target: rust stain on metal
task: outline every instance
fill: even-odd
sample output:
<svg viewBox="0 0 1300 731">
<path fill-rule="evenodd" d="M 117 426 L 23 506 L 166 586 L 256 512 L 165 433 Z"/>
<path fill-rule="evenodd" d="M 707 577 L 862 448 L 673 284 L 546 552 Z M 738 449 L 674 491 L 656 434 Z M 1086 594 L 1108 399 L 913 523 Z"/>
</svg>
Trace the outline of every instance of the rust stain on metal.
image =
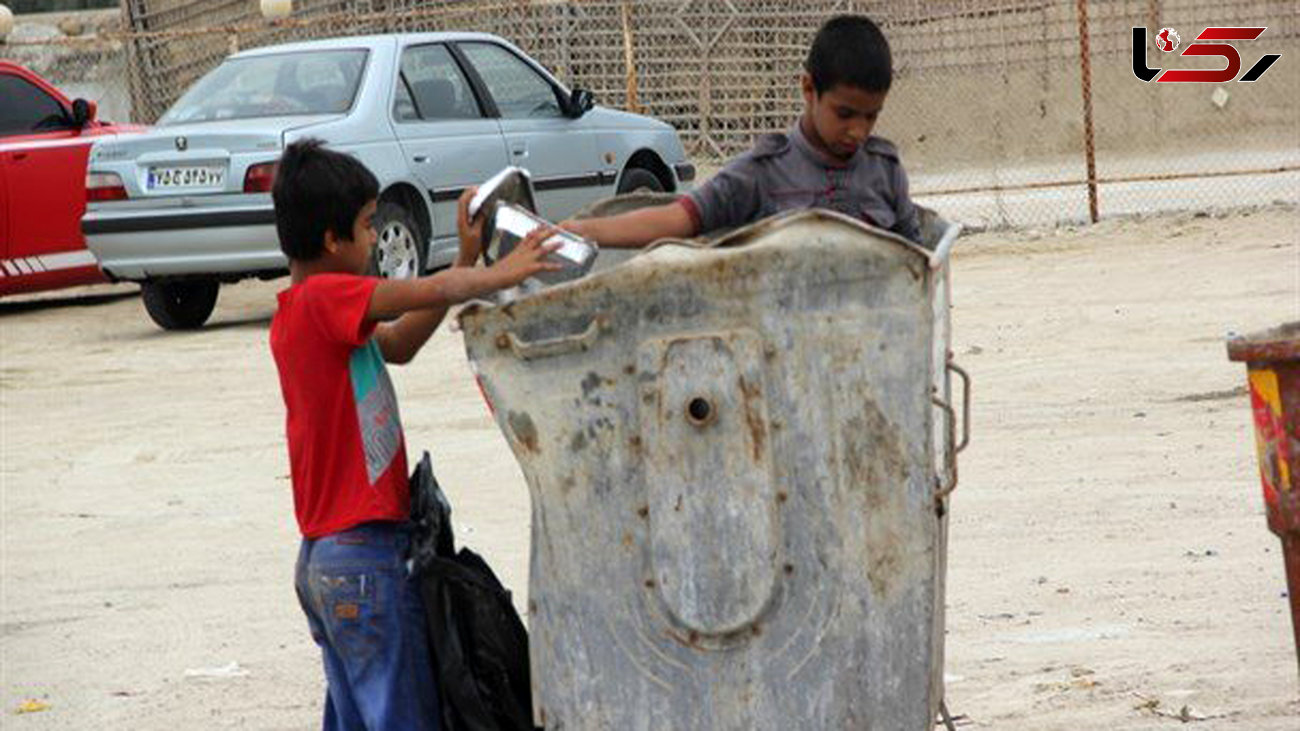
<svg viewBox="0 0 1300 731">
<path fill-rule="evenodd" d="M 683 636 L 677 632 L 672 630 L 666 630 L 665 635 L 675 642 L 689 649 L 699 650 L 703 649 L 699 643 L 699 637 L 698 633 L 693 631 L 687 636 Z"/>
<path fill-rule="evenodd" d="M 510 411 L 506 417 L 511 430 L 520 444 L 527 450 L 534 453 L 540 453 L 540 449 L 538 433 L 530 415 L 526 412 L 520 412 Z"/>
<path fill-rule="evenodd" d="M 604 381 L 598 373 L 593 372 L 589 372 L 582 381 L 581 386 L 584 398 L 589 398 L 593 392 L 602 385 Z"/>
<path fill-rule="evenodd" d="M 574 452 L 579 452 L 586 448 L 588 442 L 586 434 L 584 431 L 579 431 L 574 434 L 570 444 L 570 450 Z"/>
<path fill-rule="evenodd" d="M 861 414 L 853 416 L 846 420 L 844 429 L 845 463 L 848 469 L 851 487 L 868 490 L 874 485 L 899 485 L 907 478 L 904 455 L 896 432 L 874 401 L 868 398 L 863 401 Z M 869 502 L 869 507 L 875 508 L 881 506 L 873 505 Z"/>
<path fill-rule="evenodd" d="M 758 405 L 761 401 L 762 395 L 758 386 L 741 377 L 738 382 L 741 390 L 746 423 L 751 437 L 752 456 L 755 461 L 760 461 L 764 452 L 767 433 Z"/>
<path fill-rule="evenodd" d="M 900 573 L 904 568 L 903 527 L 898 520 L 905 512 L 902 496 L 906 483 L 905 457 L 897 434 L 873 399 L 864 396 L 860 412 L 847 419 L 842 433 L 843 457 L 848 488 L 862 491 L 865 499 L 864 528 L 866 532 L 868 579 L 876 596 L 888 597 L 900 582 Z"/>
</svg>

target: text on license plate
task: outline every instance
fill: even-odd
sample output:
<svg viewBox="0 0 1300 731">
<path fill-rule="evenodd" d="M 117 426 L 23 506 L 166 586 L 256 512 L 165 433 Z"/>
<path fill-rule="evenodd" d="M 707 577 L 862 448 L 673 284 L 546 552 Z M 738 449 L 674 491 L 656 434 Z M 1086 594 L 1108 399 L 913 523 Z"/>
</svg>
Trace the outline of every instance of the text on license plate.
<svg viewBox="0 0 1300 731">
<path fill-rule="evenodd" d="M 151 189 L 166 188 L 202 188 L 219 187 L 224 184 L 225 168 L 220 166 L 189 166 L 187 167 L 161 167 L 149 169 L 147 187 Z"/>
</svg>

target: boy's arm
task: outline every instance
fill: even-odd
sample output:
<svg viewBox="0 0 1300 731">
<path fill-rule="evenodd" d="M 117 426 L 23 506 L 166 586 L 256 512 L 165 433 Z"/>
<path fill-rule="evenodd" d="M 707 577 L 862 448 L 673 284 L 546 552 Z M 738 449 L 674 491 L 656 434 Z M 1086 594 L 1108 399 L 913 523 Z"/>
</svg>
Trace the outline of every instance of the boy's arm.
<svg viewBox="0 0 1300 731">
<path fill-rule="evenodd" d="M 894 167 L 893 182 L 895 197 L 895 204 L 896 222 L 893 228 L 895 232 L 912 241 L 921 243 L 921 234 L 919 213 L 910 196 L 908 178 L 900 162 Z"/>
<path fill-rule="evenodd" d="M 632 211 L 611 217 L 566 221 L 560 226 L 595 241 L 602 246 L 617 248 L 637 248 L 666 237 L 685 238 L 720 229 L 744 225 L 756 219 L 761 209 L 761 195 L 756 158 L 748 153 L 733 160 L 715 175 L 671 204 Z"/>
<path fill-rule="evenodd" d="M 385 361 L 396 364 L 405 364 L 411 361 L 417 352 L 422 348 L 444 319 L 450 307 L 450 303 L 419 310 L 409 311 L 400 316 L 397 320 L 377 326 L 374 335 Z M 464 263 L 458 260 L 449 271 L 472 268 L 475 262 Z"/>
<path fill-rule="evenodd" d="M 565 221 L 560 227 L 597 242 L 601 247 L 618 248 L 640 248 L 660 238 L 689 238 L 697 233 L 696 222 L 682 202 L 678 201 L 669 204 L 645 208 L 607 217 Z"/>
<path fill-rule="evenodd" d="M 407 312 L 395 321 L 378 325 L 374 335 L 386 363 L 407 364 L 429 339 L 444 319 L 451 305 L 440 305 L 426 309 Z M 457 258 L 451 268 L 469 268 L 475 265 L 482 249 L 482 220 L 470 225 L 468 214 L 468 203 L 478 188 L 471 187 L 463 192 L 458 202 L 457 221 L 460 246 Z"/>
</svg>

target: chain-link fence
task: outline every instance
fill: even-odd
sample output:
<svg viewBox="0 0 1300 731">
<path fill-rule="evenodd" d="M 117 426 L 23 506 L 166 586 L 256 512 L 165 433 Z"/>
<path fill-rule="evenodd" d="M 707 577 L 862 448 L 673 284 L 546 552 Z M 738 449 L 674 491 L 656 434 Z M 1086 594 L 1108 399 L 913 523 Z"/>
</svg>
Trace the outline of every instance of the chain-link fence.
<svg viewBox="0 0 1300 731">
<path fill-rule="evenodd" d="M 695 160 L 707 166 L 747 149 L 756 134 L 788 128 L 803 107 L 797 80 L 809 42 L 820 23 L 837 12 L 866 13 L 881 23 L 893 46 L 897 76 L 877 132 L 899 144 L 918 199 L 964 221 L 985 225 L 1020 225 L 1088 219 L 1091 189 L 1101 216 L 1175 209 L 1197 209 L 1298 200 L 1300 188 L 1300 5 L 1291 0 L 810 0 L 496 0 L 297 0 L 289 20 L 266 22 L 253 0 L 125 0 L 122 15 L 125 26 L 84 37 L 11 38 L 0 54 L 15 58 L 74 93 L 99 97 L 104 115 L 152 123 L 192 82 L 233 51 L 295 40 L 394 31 L 476 30 L 498 34 L 514 42 L 571 85 L 591 89 L 602 104 L 652 115 L 675 125 Z M 1133 74 L 1133 27 L 1148 28 L 1145 56 L 1148 67 L 1219 68 L 1224 60 L 1160 52 L 1154 42 L 1158 28 L 1174 27 L 1186 48 L 1206 26 L 1268 26 L 1258 40 L 1233 42 L 1242 60 L 1240 77 L 1265 53 L 1282 56 L 1257 82 L 1189 83 L 1142 82 Z"/>
</svg>

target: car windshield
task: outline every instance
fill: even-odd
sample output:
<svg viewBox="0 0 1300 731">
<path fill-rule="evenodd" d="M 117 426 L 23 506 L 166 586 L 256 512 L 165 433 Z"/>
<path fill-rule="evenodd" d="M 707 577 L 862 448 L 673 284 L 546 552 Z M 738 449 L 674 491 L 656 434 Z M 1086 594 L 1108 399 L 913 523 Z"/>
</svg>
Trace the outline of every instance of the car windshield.
<svg viewBox="0 0 1300 731">
<path fill-rule="evenodd" d="M 367 51 L 358 49 L 283 53 L 230 59 L 200 79 L 159 119 L 158 125 L 165 125 L 274 116 L 343 113 L 351 107 L 367 57 Z"/>
</svg>

